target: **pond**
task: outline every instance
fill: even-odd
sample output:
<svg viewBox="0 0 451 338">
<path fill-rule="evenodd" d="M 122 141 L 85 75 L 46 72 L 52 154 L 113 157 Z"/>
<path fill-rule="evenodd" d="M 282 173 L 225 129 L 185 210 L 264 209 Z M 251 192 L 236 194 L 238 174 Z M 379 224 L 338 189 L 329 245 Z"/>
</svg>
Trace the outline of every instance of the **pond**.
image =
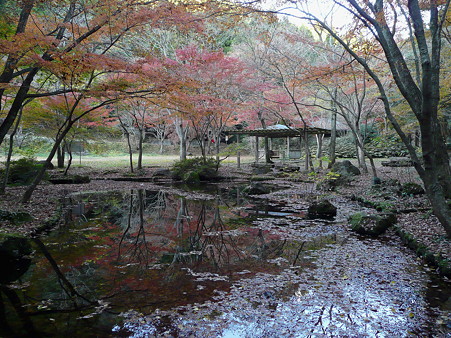
<svg viewBox="0 0 451 338">
<path fill-rule="evenodd" d="M 84 193 L 68 196 L 63 202 L 65 212 L 63 226 L 40 238 L 31 240 L 15 239 L 10 242 L 16 246 L 14 259 L 8 259 L 8 277 L 1 278 L 0 319 L 0 336 L 67 336 L 100 337 L 104 336 L 143 337 L 155 336 L 180 337 L 249 337 L 366 336 L 389 337 L 447 335 L 448 325 L 450 286 L 431 272 L 392 236 L 381 240 L 360 238 L 348 232 L 345 220 L 348 214 L 359 207 L 337 198 L 332 202 L 340 208 L 335 220 L 308 219 L 305 215 L 307 204 L 302 195 L 289 189 L 277 191 L 270 195 L 246 196 L 239 187 L 219 188 L 213 185 L 196 192 L 166 187 L 159 189 Z"/>
</svg>

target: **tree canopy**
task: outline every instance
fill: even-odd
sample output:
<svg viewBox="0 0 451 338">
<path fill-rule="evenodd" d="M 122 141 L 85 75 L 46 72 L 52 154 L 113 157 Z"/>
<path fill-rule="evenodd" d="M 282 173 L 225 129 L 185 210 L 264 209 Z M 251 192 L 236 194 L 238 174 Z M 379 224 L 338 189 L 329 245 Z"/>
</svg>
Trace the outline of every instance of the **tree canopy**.
<svg viewBox="0 0 451 338">
<path fill-rule="evenodd" d="M 170 124 L 179 138 L 181 158 L 185 158 L 189 139 L 197 139 L 204 155 L 213 141 L 218 155 L 221 134 L 226 126 L 239 123 L 251 126 L 279 123 L 300 127 L 329 121 L 334 112 L 353 131 L 363 164 L 366 153 L 362 125 L 383 123 L 383 132 L 394 130 L 405 146 L 423 183 L 435 213 L 451 237 L 450 214 L 446 202 L 451 190 L 450 168 L 445 138 L 450 109 L 449 98 L 450 1 L 390 1 L 328 0 L 318 7 L 313 0 L 290 1 L 270 9 L 264 2 L 220 2 L 209 0 L 193 2 L 126 0 L 67 0 L 62 1 L 6 0 L 0 2 L 0 145 L 20 127 L 29 128 L 34 133 L 55 139 L 46 161 L 49 164 L 75 126 L 105 123 L 118 118 L 126 135 L 132 127 L 139 131 L 139 144 L 143 141 L 146 130 L 151 129 L 164 139 Z M 421 134 L 420 150 L 411 141 L 412 128 L 417 128 Z M 41 172 L 22 199 L 27 202 L 42 176 Z"/>
</svg>

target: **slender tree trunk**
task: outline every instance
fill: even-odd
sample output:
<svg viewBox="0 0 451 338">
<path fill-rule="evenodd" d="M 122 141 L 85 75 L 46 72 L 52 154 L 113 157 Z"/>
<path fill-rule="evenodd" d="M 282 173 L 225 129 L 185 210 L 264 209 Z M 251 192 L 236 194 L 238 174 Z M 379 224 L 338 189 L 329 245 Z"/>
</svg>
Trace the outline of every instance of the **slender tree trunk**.
<svg viewBox="0 0 451 338">
<path fill-rule="evenodd" d="M 272 163 L 270 154 L 269 139 L 266 135 L 264 138 L 264 143 L 265 161 L 267 163 Z M 263 129 L 266 129 L 266 124 L 265 120 L 262 116 L 262 112 L 258 112 L 258 119 L 259 119 Z"/>
<path fill-rule="evenodd" d="M 337 124 L 337 112 L 335 108 L 335 101 L 334 99 L 332 103 L 333 107 L 331 114 L 331 136 L 329 150 L 329 157 L 330 161 L 328 165 L 329 170 L 335 164 L 336 160 L 336 140 L 337 134 L 336 130 Z M 335 88 L 335 97 L 336 95 L 337 90 Z"/>
<path fill-rule="evenodd" d="M 368 173 L 368 168 L 366 164 L 365 157 L 364 144 L 362 139 L 358 130 L 355 134 L 356 138 L 356 149 L 357 157 L 359 165 L 364 173 Z"/>
<path fill-rule="evenodd" d="M 143 141 L 144 135 L 143 130 L 141 127 L 139 130 L 139 135 L 138 152 L 138 158 L 137 169 L 140 170 L 142 169 L 143 148 Z"/>
<path fill-rule="evenodd" d="M 187 146 L 186 137 L 184 136 L 183 135 L 180 139 L 180 160 L 186 160 L 187 156 Z"/>
<path fill-rule="evenodd" d="M 206 142 L 207 142 L 204 138 L 204 136 L 201 136 L 200 140 L 199 138 L 199 145 L 201 149 L 201 154 L 204 161 L 205 163 L 206 159 L 206 154 L 207 156 L 206 149 L 207 151 L 206 146 L 207 148 Z"/>
<path fill-rule="evenodd" d="M 63 149 L 66 148 L 69 155 L 69 157 L 66 169 L 65 170 L 64 175 L 65 177 L 68 173 L 69 169 L 71 166 L 73 159 L 72 146 L 72 142 L 66 143 L 68 142 L 64 142 L 64 145 Z M 62 147 L 58 147 L 59 150 Z"/>
<path fill-rule="evenodd" d="M 57 154 L 57 167 L 60 168 L 64 168 L 65 154 L 65 143 L 63 143 L 63 145 L 58 147 Z"/>
<path fill-rule="evenodd" d="M 13 150 L 14 140 L 14 132 L 10 134 L 9 145 L 6 163 L 5 164 L 5 168 L 2 182 L 0 188 L 0 195 L 4 195 L 6 191 L 6 187 L 9 179 L 9 175 L 11 160 Z"/>
<path fill-rule="evenodd" d="M 215 136 L 215 146 L 214 144 L 215 148 L 216 158 L 217 163 L 219 163 L 220 159 L 220 155 L 219 157 L 220 151 L 220 136 Z"/>
<path fill-rule="evenodd" d="M 187 144 L 188 126 L 184 127 L 183 125 L 183 121 L 181 119 L 177 118 L 175 122 L 176 132 L 179 138 L 179 147 L 180 161 L 186 160 L 187 156 Z"/>
<path fill-rule="evenodd" d="M 319 162 L 319 168 L 321 169 L 323 168 L 322 163 L 322 146 L 324 135 L 322 134 L 316 134 L 317 145 L 317 149 L 316 156 Z"/>
<path fill-rule="evenodd" d="M 269 144 L 269 138 L 265 136 L 264 139 L 265 158 L 265 162 L 268 163 L 272 163 Z"/>
<path fill-rule="evenodd" d="M 0 187 L 0 195 L 5 194 L 6 188 L 9 178 L 9 173 L 11 161 L 12 153 L 13 153 L 14 139 L 15 134 L 17 133 L 22 115 L 22 110 L 21 110 L 18 115 L 16 123 L 14 128 L 10 135 L 9 140 L 9 145 L 6 163 L 5 162 L 5 167 L 3 180 Z"/>
<path fill-rule="evenodd" d="M 133 148 L 131 142 L 130 135 L 128 131 L 125 131 L 125 132 L 127 143 L 129 155 L 129 159 L 130 169 L 131 173 L 134 173 L 133 160 Z"/>
<path fill-rule="evenodd" d="M 307 172 L 309 170 L 312 171 L 314 170 L 314 167 L 311 154 L 309 147 L 309 137 L 307 132 L 304 128 L 303 135 L 305 151 L 305 156 L 306 156 L 305 160 L 305 164 L 304 167 Z"/>
<path fill-rule="evenodd" d="M 161 154 L 163 154 L 164 146 L 164 139 L 160 139 L 159 144 L 160 145 L 159 152 Z"/>
</svg>

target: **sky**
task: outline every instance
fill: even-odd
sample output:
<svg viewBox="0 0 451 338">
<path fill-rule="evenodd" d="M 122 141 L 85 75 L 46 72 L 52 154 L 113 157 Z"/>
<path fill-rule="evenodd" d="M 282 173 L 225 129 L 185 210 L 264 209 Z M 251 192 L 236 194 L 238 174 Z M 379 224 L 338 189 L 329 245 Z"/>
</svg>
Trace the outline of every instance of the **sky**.
<svg viewBox="0 0 451 338">
<path fill-rule="evenodd" d="M 348 23 L 351 19 L 350 14 L 344 9 L 337 6 L 338 5 L 333 6 L 333 1 L 321 0 L 311 0 L 302 2 L 302 8 L 299 1 L 281 3 L 281 1 L 273 0 L 263 0 L 262 7 L 265 9 L 275 9 L 287 15 L 280 14 L 281 17 L 287 17 L 290 22 L 300 25 L 305 25 L 305 21 L 297 18 L 303 15 L 297 7 L 304 9 L 320 19 L 323 19 L 327 17 L 327 22 L 332 22 L 333 26 L 341 27 Z"/>
</svg>

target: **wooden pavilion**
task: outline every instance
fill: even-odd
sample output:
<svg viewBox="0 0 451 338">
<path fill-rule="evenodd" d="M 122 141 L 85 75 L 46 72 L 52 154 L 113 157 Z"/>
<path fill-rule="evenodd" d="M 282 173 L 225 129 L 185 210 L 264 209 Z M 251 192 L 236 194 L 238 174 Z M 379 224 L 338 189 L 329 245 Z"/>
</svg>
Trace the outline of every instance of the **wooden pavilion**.
<svg viewBox="0 0 451 338">
<path fill-rule="evenodd" d="M 305 135 L 314 135 L 322 139 L 323 136 L 331 136 L 331 130 L 317 127 L 312 127 L 308 126 L 304 128 L 295 128 L 284 125 L 278 124 L 265 128 L 227 130 L 225 135 L 236 135 L 238 144 L 240 141 L 240 135 L 254 136 L 256 140 L 255 155 L 255 162 L 259 162 L 260 155 L 259 144 L 259 137 L 266 138 L 270 140 L 276 138 L 286 138 L 286 147 L 285 154 L 283 154 L 278 151 L 271 150 L 271 142 L 269 142 L 269 150 L 271 158 L 283 158 L 287 159 L 294 158 L 300 158 L 300 149 L 297 156 L 290 151 L 290 138 L 298 137 L 302 141 Z M 238 163 L 240 154 L 238 152 Z"/>
</svg>

